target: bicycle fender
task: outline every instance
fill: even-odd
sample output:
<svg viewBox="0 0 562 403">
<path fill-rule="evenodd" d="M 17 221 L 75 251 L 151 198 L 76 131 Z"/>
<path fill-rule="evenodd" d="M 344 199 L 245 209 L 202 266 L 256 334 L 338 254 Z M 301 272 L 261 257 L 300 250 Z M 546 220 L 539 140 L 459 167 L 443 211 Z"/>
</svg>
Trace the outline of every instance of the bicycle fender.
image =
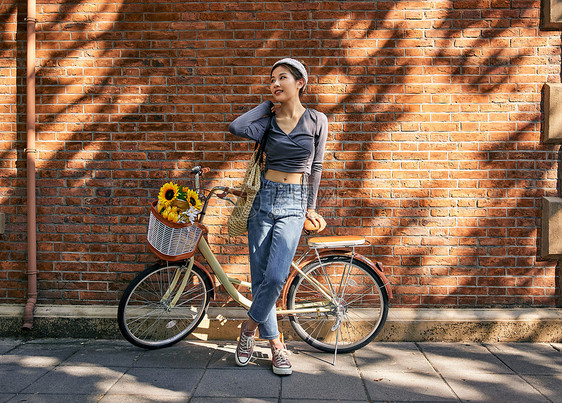
<svg viewBox="0 0 562 403">
<path fill-rule="evenodd" d="M 215 298 L 215 290 L 216 286 L 215 282 L 215 278 L 205 266 L 201 263 L 195 260 L 193 265 L 195 265 L 199 268 L 206 274 L 210 281 L 212 286 L 210 298 L 213 299 Z"/>
<path fill-rule="evenodd" d="M 207 268 L 201 263 L 197 261 L 194 261 L 194 265 L 195 265 L 203 271 L 207 276 L 210 281 L 211 285 L 212 285 L 210 298 L 213 300 L 215 299 L 215 288 L 216 290 L 215 278 Z"/>
<path fill-rule="evenodd" d="M 382 280 L 389 299 L 392 298 L 392 292 L 389 280 L 387 278 L 383 272 L 382 264 L 380 262 L 374 263 L 369 259 L 361 254 L 356 253 L 353 257 L 354 260 L 358 260 L 367 265 L 380 276 Z M 290 285 L 294 279 L 298 274 L 297 270 L 292 270 L 285 284 L 282 294 L 283 309 L 287 308 L 285 303 Z M 319 252 L 320 258 L 341 255 L 351 255 L 351 252 L 347 249 L 332 249 Z M 314 255 L 307 258 L 301 263 L 299 267 L 302 268 L 318 258 Z"/>
</svg>

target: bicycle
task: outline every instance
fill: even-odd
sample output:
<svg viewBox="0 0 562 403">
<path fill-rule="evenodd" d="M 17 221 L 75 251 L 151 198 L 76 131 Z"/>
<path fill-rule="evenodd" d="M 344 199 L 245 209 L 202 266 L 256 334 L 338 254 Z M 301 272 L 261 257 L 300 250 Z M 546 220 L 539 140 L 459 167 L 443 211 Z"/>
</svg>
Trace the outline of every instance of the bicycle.
<svg viewBox="0 0 562 403">
<path fill-rule="evenodd" d="M 214 298 L 216 280 L 220 283 L 233 300 L 248 310 L 252 302 L 239 292 L 237 287 L 252 288 L 250 283 L 227 276 L 211 249 L 204 235 L 207 231 L 203 223 L 209 201 L 213 196 L 228 200 L 228 194 L 241 195 L 241 191 L 222 186 L 214 186 L 207 194 L 197 222 L 190 226 L 173 224 L 158 216 L 154 203 L 151 209 L 148 236 L 148 247 L 164 262 L 154 264 L 136 276 L 124 291 L 118 307 L 118 324 L 123 337 L 136 346 L 148 349 L 167 347 L 184 339 L 196 328 L 205 316 L 210 300 Z M 282 305 L 277 308 L 278 315 L 288 315 L 291 324 L 297 335 L 310 345 L 324 352 L 352 352 L 370 343 L 381 331 L 387 318 L 389 299 L 392 295 L 390 284 L 384 274 L 380 263 L 374 263 L 354 250 L 357 248 L 370 245 L 363 236 L 315 236 L 307 239 L 308 249 L 292 262 L 292 268 L 281 295 Z M 199 178 L 208 168 L 194 167 L 191 172 L 195 175 L 196 192 L 200 194 Z M 197 248 L 211 269 L 193 258 Z"/>
</svg>

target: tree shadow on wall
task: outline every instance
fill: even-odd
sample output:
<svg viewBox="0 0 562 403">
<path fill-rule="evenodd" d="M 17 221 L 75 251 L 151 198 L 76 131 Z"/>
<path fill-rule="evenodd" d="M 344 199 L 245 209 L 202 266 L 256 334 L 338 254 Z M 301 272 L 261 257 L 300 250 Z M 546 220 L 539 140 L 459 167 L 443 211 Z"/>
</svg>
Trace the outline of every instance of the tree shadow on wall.
<svg viewBox="0 0 562 403">
<path fill-rule="evenodd" d="M 83 279 L 99 278 L 119 285 L 96 295 L 103 301 L 114 300 L 127 279 L 154 258 L 145 252 L 144 236 L 148 206 L 159 186 L 167 180 L 188 180 L 187 168 L 202 162 L 214 169 L 210 183 L 241 181 L 240 150 L 248 159 L 252 146 L 227 134 L 227 125 L 234 117 L 267 97 L 267 77 L 271 63 L 285 55 L 304 59 L 310 65 L 311 81 L 307 101 L 329 116 L 331 128 L 323 186 L 335 186 L 338 195 L 319 207 L 327 215 L 337 212 L 330 222 L 332 233 L 361 232 L 374 244 L 369 254 L 387 265 L 397 296 L 394 303 L 432 305 L 529 303 L 528 296 L 509 296 L 504 276 L 544 275 L 547 263 L 537 261 L 535 242 L 539 202 L 548 186 L 546 175 L 556 164 L 550 148 L 537 144 L 540 110 L 520 111 L 504 93 L 535 96 L 537 83 L 512 83 L 512 79 L 537 49 L 502 46 L 516 28 L 509 26 L 509 18 L 525 18 L 525 8 L 468 10 L 404 10 L 400 2 L 337 3 L 337 10 L 322 10 L 322 2 L 286 3 L 280 11 L 265 2 L 230 3 L 182 2 L 155 5 L 151 2 L 100 4 L 82 1 L 64 1 L 55 13 L 39 12 L 37 87 L 39 265 L 43 298 L 75 299 L 81 283 L 63 272 L 80 272 Z M 20 0 L 8 13 L 18 13 L 18 83 L 25 79 L 25 3 Z M 18 124 L 18 181 L 25 181 L 25 128 Z M 225 244 L 221 206 L 213 205 L 216 221 L 210 225 L 213 240 Z M 450 276 L 460 276 L 458 285 L 449 284 L 428 299 L 421 296 Z M 508 127 L 487 122 L 487 114 L 512 114 Z M 19 238 L 24 238 L 24 219 L 13 224 Z M 19 122 L 25 121 L 22 101 L 18 110 Z M 411 20 L 404 19 L 405 11 L 420 14 Z M 488 284 L 478 284 L 476 279 L 491 276 Z M 24 86 L 19 84 L 18 99 L 24 99 Z M 438 122 L 423 120 L 432 111 Z M 24 204 L 23 183 L 17 192 Z M 485 299 L 490 290 L 501 294 Z M 536 161 L 538 152 L 546 160 Z M 279 18 L 269 19 L 277 11 Z"/>
</svg>

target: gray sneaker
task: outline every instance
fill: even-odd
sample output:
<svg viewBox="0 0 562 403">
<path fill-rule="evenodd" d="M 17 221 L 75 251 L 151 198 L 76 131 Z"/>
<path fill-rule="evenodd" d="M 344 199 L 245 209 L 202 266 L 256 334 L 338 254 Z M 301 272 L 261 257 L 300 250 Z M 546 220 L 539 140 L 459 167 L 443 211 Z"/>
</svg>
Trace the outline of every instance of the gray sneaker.
<svg viewBox="0 0 562 403">
<path fill-rule="evenodd" d="M 254 348 L 255 344 L 255 330 L 253 331 L 247 330 L 247 321 L 244 321 L 241 326 L 241 331 L 235 354 L 235 361 L 238 366 L 246 366 L 250 362 Z"/>
<path fill-rule="evenodd" d="M 290 362 L 288 357 L 289 353 L 285 347 L 283 348 L 279 348 L 271 347 L 272 355 L 272 368 L 274 373 L 278 375 L 292 375 L 292 366 Z"/>
</svg>

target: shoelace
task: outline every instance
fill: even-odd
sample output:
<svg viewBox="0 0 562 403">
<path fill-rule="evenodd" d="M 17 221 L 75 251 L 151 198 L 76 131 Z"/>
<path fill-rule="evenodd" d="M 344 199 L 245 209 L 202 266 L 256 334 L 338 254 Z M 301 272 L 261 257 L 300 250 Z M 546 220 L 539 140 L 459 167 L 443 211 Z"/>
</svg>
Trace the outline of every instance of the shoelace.
<svg viewBox="0 0 562 403">
<path fill-rule="evenodd" d="M 246 335 L 245 332 L 241 332 L 240 338 L 240 342 L 239 344 L 241 353 L 249 353 L 252 349 L 253 334 L 250 336 Z"/>
<path fill-rule="evenodd" d="M 278 365 L 276 366 L 291 366 L 288 356 L 290 354 L 288 350 L 284 349 L 272 349 L 273 356 L 273 361 L 275 361 Z"/>
</svg>

